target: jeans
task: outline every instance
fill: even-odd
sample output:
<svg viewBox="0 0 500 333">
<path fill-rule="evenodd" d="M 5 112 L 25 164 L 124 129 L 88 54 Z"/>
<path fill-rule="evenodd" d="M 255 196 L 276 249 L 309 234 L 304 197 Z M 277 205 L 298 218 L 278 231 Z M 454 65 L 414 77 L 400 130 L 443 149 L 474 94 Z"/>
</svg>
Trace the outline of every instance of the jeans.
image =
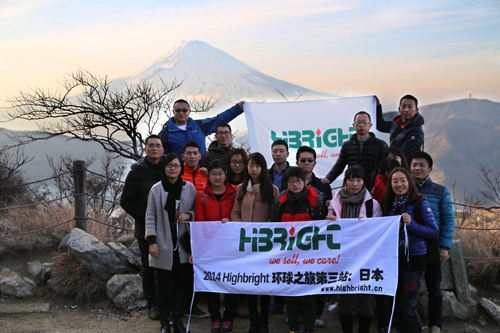
<svg viewBox="0 0 500 333">
<path fill-rule="evenodd" d="M 156 296 L 155 275 L 155 269 L 149 266 L 149 241 L 142 239 L 137 239 L 141 256 L 142 268 L 141 276 L 142 278 L 142 285 L 145 298 L 147 302 L 147 307 L 150 308 L 157 306 Z"/>
<path fill-rule="evenodd" d="M 425 281 L 428 292 L 429 303 L 428 312 L 428 316 L 429 320 L 428 325 L 429 327 L 433 326 L 442 327 L 442 304 L 443 302 L 441 290 L 441 282 L 442 278 L 441 267 L 441 262 L 437 261 L 438 262 L 432 262 L 427 264 L 425 274 Z"/>
<path fill-rule="evenodd" d="M 405 333 L 422 332 L 420 320 L 417 308 L 417 300 L 419 292 L 419 283 L 425 271 L 414 271 L 399 269 L 399 274 L 398 285 L 396 295 L 396 317 L 395 319 L 396 327 L 399 333 Z"/>
</svg>

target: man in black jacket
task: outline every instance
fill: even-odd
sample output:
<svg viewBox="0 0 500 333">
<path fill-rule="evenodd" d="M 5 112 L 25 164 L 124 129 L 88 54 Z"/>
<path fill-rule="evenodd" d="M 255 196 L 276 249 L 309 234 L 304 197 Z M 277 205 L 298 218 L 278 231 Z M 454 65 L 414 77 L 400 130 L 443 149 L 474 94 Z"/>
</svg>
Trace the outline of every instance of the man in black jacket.
<svg viewBox="0 0 500 333">
<path fill-rule="evenodd" d="M 268 170 L 269 175 L 271 180 L 275 186 L 277 186 L 280 192 L 287 188 L 286 184 L 283 184 L 283 180 L 286 169 L 289 167 L 289 163 L 287 161 L 289 154 L 289 147 L 286 141 L 280 139 L 273 142 L 271 147 L 272 151 L 272 156 L 274 163 Z"/>
<path fill-rule="evenodd" d="M 424 125 L 424 118 L 418 111 L 418 101 L 413 95 L 406 95 L 401 98 L 398 110 L 400 114 L 391 121 L 387 121 L 383 118 L 382 107 L 377 97 L 375 96 L 377 103 L 377 130 L 384 133 L 390 133 L 390 145 L 400 147 L 403 151 L 408 161 L 410 161 L 412 154 L 416 151 L 421 151 L 424 143 L 424 134 L 422 126 Z"/>
<path fill-rule="evenodd" d="M 353 126 L 357 132 L 349 140 L 343 143 L 338 159 L 333 167 L 326 177 L 322 179 L 322 183 L 329 184 L 334 181 L 337 177 L 341 175 L 346 166 L 356 165 L 357 164 L 362 166 L 365 173 L 365 177 L 364 181 L 365 187 L 369 186 L 371 176 L 380 161 L 384 158 L 384 154 L 388 146 L 384 141 L 375 137 L 375 134 L 370 132 L 372 125 L 370 115 L 364 111 L 360 111 L 355 116 Z"/>
<path fill-rule="evenodd" d="M 316 177 L 313 171 L 316 164 L 316 151 L 312 148 L 308 146 L 301 146 L 298 150 L 296 156 L 296 165 L 303 170 L 306 176 L 305 185 L 313 187 L 323 194 L 323 203 L 325 207 L 326 212 L 328 208 L 326 202 L 333 199 L 332 192 L 330 185 L 322 183 L 320 179 Z"/>
<path fill-rule="evenodd" d="M 143 289 L 149 311 L 149 317 L 154 320 L 158 320 L 160 315 L 157 308 L 154 269 L 149 266 L 148 256 L 149 254 L 149 243 L 145 238 L 145 218 L 149 191 L 154 184 L 162 180 L 164 172 L 159 169 L 159 163 L 164 150 L 161 138 L 157 135 L 151 135 L 146 140 L 144 151 L 147 156 L 135 164 L 131 166 L 131 170 L 126 177 L 125 184 L 121 198 L 120 203 L 123 209 L 135 219 L 135 228 L 134 235 L 138 242 L 141 255 L 142 267 L 142 279 Z"/>
</svg>

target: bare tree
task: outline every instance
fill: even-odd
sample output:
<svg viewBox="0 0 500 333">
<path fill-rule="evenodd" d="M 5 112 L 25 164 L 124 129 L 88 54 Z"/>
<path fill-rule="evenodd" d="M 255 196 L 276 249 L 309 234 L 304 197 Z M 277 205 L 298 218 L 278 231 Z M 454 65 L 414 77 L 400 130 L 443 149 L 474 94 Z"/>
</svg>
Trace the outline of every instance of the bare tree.
<svg viewBox="0 0 500 333">
<path fill-rule="evenodd" d="M 110 153 L 106 153 L 100 159 L 101 166 L 97 173 L 100 175 L 92 173 L 87 173 L 87 183 L 88 207 L 90 215 L 104 215 L 105 219 L 110 219 L 112 215 L 117 216 L 122 215 L 116 210 L 120 210 L 119 199 L 122 192 L 124 184 L 115 180 L 121 180 L 127 171 L 127 166 L 123 163 L 115 163 Z M 46 156 L 47 160 L 52 171 L 52 176 L 55 177 L 56 186 L 59 197 L 70 196 L 66 200 L 73 205 L 73 178 L 73 173 L 65 173 L 73 170 L 73 162 L 83 157 L 76 158 L 69 154 L 63 154 L 56 158 L 50 156 Z M 88 168 L 94 164 L 97 160 L 97 156 L 89 156 L 84 159 Z"/>
<path fill-rule="evenodd" d="M 77 139 L 99 143 L 106 151 L 128 159 L 139 160 L 142 156 L 145 138 L 153 133 L 154 128 L 161 122 L 165 115 L 169 116 L 173 99 L 172 92 L 183 83 L 175 80 L 169 85 L 161 81 L 159 88 L 143 80 L 126 85 L 123 89 L 113 88 L 111 80 L 106 76 L 102 78 L 95 76 L 86 70 L 79 70 L 68 77 L 61 83 L 62 91 L 53 93 L 36 88 L 26 93 L 21 92 L 20 95 L 6 100 L 10 105 L 5 114 L 6 121 L 20 120 L 37 121 L 39 133 L 29 132 L 17 132 L 11 136 L 11 147 L 18 147 L 39 140 L 45 140 L 62 135 L 67 135 L 72 139 Z M 211 97 L 206 99 L 190 101 L 193 112 L 204 112 L 210 110 L 216 103 Z M 74 96 L 69 96 L 76 93 L 80 93 Z M 144 129 L 145 135 L 140 131 Z"/>
<path fill-rule="evenodd" d="M 488 167 L 487 164 L 479 164 L 479 168 L 480 172 L 479 177 L 487 188 L 487 190 L 477 189 L 478 192 L 493 205 L 497 206 L 493 208 L 500 208 L 500 171 L 496 166 L 492 168 Z M 489 210 L 499 217 L 500 213 L 497 211 Z"/>
</svg>

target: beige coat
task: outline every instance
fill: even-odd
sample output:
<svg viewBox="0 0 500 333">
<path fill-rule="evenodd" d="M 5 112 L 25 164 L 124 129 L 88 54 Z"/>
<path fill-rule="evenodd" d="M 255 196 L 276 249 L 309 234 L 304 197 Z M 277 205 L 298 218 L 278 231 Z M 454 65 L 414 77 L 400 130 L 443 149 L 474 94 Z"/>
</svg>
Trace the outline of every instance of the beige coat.
<svg viewBox="0 0 500 333">
<path fill-rule="evenodd" d="M 161 182 L 157 182 L 151 189 L 148 198 L 148 202 L 146 214 L 146 239 L 152 235 L 156 236 L 157 243 L 159 250 L 159 256 L 155 257 L 149 256 L 149 266 L 166 270 L 171 270 L 173 263 L 173 250 L 177 244 L 179 247 L 179 255 L 181 263 L 187 263 L 189 260 L 189 250 L 183 248 L 180 242 L 173 244 L 172 241 L 168 213 L 164 208 L 167 200 L 168 194 L 163 188 Z M 190 212 L 194 215 L 194 206 L 196 198 L 196 191 L 193 184 L 186 182 L 182 189 L 179 207 L 179 215 Z M 189 229 L 189 223 L 177 223 L 177 239 Z"/>
<path fill-rule="evenodd" d="M 248 189 L 241 203 L 238 199 L 243 190 L 243 183 L 237 186 L 236 198 L 231 215 L 231 222 L 270 222 L 271 214 L 273 203 L 261 202 L 261 193 L 250 193 Z M 279 189 L 273 185 L 273 191 L 274 201 L 279 195 Z"/>
</svg>

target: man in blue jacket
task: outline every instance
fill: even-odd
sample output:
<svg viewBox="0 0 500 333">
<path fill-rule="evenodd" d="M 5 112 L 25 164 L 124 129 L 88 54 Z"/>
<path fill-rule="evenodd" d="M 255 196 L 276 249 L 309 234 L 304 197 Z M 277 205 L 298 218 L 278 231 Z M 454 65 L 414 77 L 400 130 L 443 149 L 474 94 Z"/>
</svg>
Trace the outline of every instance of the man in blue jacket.
<svg viewBox="0 0 500 333">
<path fill-rule="evenodd" d="M 391 121 L 386 121 L 383 116 L 381 103 L 375 95 L 377 103 L 377 130 L 386 133 L 390 133 L 390 146 L 398 146 L 403 150 L 408 161 L 413 153 L 421 150 L 424 143 L 424 134 L 423 130 L 424 118 L 418 111 L 418 101 L 413 95 L 406 95 L 401 98 L 398 110 L 400 114 Z"/>
<path fill-rule="evenodd" d="M 432 171 L 433 161 L 430 155 L 425 152 L 419 151 L 413 153 L 410 160 L 411 172 L 414 180 L 423 198 L 428 201 L 433 212 L 434 218 L 439 230 L 439 238 L 434 245 L 429 242 L 427 251 L 435 254 L 427 257 L 428 260 L 425 272 L 425 279 L 428 292 L 429 302 L 428 314 L 429 322 L 429 332 L 439 332 L 442 325 L 442 308 L 441 279 L 441 262 L 447 259 L 452 243 L 455 225 L 453 207 L 450 192 L 446 187 L 435 183 L 430 179 L 430 172 Z"/>
<path fill-rule="evenodd" d="M 190 117 L 191 110 L 189 104 L 186 100 L 180 99 L 173 104 L 173 112 L 174 116 L 169 119 L 159 134 L 163 141 L 164 145 L 164 153 L 165 155 L 171 152 L 176 152 L 180 157 L 182 154 L 182 149 L 186 141 L 193 140 L 199 144 L 200 148 L 200 152 L 203 157 L 206 151 L 206 146 L 205 137 L 213 133 L 217 124 L 223 122 L 228 123 L 239 115 L 243 113 L 243 107 L 244 101 L 240 102 L 231 108 L 221 113 L 214 117 L 210 118 L 195 120 Z"/>
</svg>

